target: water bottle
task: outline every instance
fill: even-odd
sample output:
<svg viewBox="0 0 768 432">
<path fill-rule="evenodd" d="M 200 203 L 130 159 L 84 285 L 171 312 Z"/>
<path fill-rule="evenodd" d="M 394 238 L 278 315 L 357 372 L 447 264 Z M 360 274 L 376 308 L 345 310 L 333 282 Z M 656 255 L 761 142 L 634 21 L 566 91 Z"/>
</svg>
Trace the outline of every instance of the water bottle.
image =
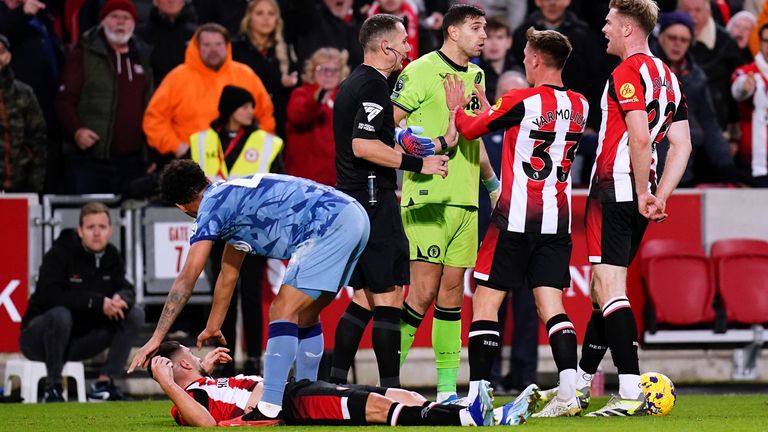
<svg viewBox="0 0 768 432">
<path fill-rule="evenodd" d="M 376 177 L 376 173 L 370 170 L 367 180 L 368 202 L 371 207 L 375 206 L 377 203 L 377 192 Z"/>
</svg>

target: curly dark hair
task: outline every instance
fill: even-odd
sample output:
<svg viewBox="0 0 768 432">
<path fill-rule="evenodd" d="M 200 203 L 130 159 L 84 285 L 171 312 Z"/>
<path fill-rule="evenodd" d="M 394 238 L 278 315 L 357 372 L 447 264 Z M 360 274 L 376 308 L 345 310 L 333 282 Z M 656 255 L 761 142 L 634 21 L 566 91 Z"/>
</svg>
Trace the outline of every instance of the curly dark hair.
<svg viewBox="0 0 768 432">
<path fill-rule="evenodd" d="M 159 356 L 167 358 L 172 360 L 172 356 L 181 349 L 181 344 L 177 341 L 163 341 L 159 347 L 157 352 L 150 359 L 147 366 L 147 371 L 149 375 L 153 378 L 153 372 L 151 368 L 151 362 L 154 358 Z"/>
<path fill-rule="evenodd" d="M 162 199 L 171 204 L 179 204 L 184 205 L 192 202 L 198 194 L 208 185 L 208 181 L 204 173 L 200 167 L 195 161 L 187 159 L 174 160 L 168 164 L 161 174 L 160 182 Z"/>
</svg>

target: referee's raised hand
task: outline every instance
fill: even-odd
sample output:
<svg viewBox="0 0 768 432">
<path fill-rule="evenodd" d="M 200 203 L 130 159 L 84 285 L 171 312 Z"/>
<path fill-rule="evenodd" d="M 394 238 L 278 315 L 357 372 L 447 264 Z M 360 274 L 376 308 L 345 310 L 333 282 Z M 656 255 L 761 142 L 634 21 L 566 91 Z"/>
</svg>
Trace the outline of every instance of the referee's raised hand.
<svg viewBox="0 0 768 432">
<path fill-rule="evenodd" d="M 444 178 L 448 175 L 448 168 L 447 164 L 449 159 L 449 157 L 445 155 L 434 155 L 423 158 L 423 163 L 422 168 L 420 173 L 427 175 L 439 175 Z"/>
</svg>

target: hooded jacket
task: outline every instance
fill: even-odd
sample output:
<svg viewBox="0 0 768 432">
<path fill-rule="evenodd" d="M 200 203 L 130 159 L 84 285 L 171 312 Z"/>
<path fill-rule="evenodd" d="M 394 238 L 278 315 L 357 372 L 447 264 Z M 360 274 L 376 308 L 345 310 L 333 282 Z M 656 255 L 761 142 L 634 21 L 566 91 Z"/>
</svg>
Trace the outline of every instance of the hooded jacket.
<svg viewBox="0 0 768 432">
<path fill-rule="evenodd" d="M 186 50 L 184 63 L 173 69 L 164 79 L 150 101 L 143 120 L 143 126 L 149 145 L 162 154 L 171 154 L 182 143 L 188 144 L 189 136 L 196 132 L 207 128 L 210 123 L 218 117 L 217 104 L 223 88 L 227 85 L 235 85 L 249 90 L 255 99 L 254 116 L 260 128 L 270 133 L 275 133 L 274 107 L 267 91 L 258 76 L 246 65 L 232 60 L 231 44 L 227 42 L 227 50 L 225 62 L 218 71 L 210 69 L 202 62 L 195 32 Z"/>
<path fill-rule="evenodd" d="M 15 79 L 10 66 L 0 69 L 0 191 L 13 192 L 41 192 L 44 183 L 47 149 L 46 126 L 41 109 L 31 87 Z"/>
<path fill-rule="evenodd" d="M 50 250 L 44 255 L 39 274 L 39 280 L 35 291 L 31 297 L 27 310 L 22 321 L 22 329 L 35 317 L 56 306 L 64 306 L 73 312 L 75 333 L 86 331 L 91 327 L 110 322 L 103 312 L 103 299 L 118 294 L 131 308 L 135 302 L 135 288 L 125 279 L 125 265 L 116 247 L 110 243 L 98 261 L 96 255 L 86 249 L 76 231 L 71 228 L 62 231 Z"/>
</svg>

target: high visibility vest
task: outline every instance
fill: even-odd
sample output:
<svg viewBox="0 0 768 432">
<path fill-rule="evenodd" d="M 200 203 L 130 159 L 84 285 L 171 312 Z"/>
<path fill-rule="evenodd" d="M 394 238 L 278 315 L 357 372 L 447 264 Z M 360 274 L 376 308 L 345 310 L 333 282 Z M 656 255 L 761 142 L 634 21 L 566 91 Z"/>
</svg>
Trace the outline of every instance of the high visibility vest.
<svg viewBox="0 0 768 432">
<path fill-rule="evenodd" d="M 262 130 L 257 130 L 251 133 L 232 167 L 231 171 L 228 170 L 218 133 L 210 128 L 190 135 L 190 147 L 192 159 L 199 164 L 204 172 L 212 181 L 233 179 L 259 173 L 268 173 L 272 164 L 283 147 L 283 139 Z"/>
</svg>

